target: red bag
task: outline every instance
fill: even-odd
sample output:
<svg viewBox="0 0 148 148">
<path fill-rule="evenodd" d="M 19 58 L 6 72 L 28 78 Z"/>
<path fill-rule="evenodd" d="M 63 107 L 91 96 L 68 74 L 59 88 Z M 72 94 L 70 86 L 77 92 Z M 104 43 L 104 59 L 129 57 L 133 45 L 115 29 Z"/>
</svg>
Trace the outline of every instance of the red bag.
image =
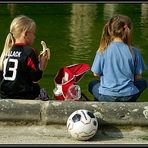
<svg viewBox="0 0 148 148">
<path fill-rule="evenodd" d="M 76 86 L 76 82 L 80 80 L 86 72 L 87 71 L 91 68 L 90 67 L 88 64 L 76 64 L 72 65 L 61 68 L 55 77 L 54 81 L 55 85 L 55 89 L 53 90 L 54 96 L 56 100 L 60 100 L 71 99 L 78 100 L 81 95 L 80 92 L 81 94 L 80 88 L 77 84 Z"/>
</svg>

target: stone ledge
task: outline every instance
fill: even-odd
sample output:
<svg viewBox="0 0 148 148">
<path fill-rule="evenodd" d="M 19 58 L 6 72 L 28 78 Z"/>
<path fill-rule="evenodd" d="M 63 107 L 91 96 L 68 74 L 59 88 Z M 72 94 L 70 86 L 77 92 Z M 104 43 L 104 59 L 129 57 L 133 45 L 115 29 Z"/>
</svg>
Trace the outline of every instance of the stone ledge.
<svg viewBox="0 0 148 148">
<path fill-rule="evenodd" d="M 1 99 L 0 102 L 0 122 L 20 122 L 24 121 L 26 123 L 31 123 L 36 122 L 34 123 L 51 124 L 65 124 L 70 114 L 76 110 L 81 109 L 86 109 L 92 111 L 96 116 L 98 118 L 99 124 L 104 125 L 121 125 L 128 126 L 126 125 L 137 126 L 147 126 L 148 124 L 148 102 L 105 102 L 83 101 L 58 101 L 52 100 L 48 101 L 32 100 L 23 100 L 5 99 Z"/>
</svg>

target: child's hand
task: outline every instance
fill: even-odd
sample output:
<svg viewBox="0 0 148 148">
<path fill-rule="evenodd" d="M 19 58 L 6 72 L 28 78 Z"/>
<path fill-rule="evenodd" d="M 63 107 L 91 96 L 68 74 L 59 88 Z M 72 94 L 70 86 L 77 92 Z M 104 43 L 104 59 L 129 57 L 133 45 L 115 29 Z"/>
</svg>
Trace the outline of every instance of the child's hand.
<svg viewBox="0 0 148 148">
<path fill-rule="evenodd" d="M 46 67 L 48 59 L 48 57 L 47 50 L 45 56 L 40 56 L 39 61 L 39 65 L 41 70 L 44 71 Z"/>
</svg>

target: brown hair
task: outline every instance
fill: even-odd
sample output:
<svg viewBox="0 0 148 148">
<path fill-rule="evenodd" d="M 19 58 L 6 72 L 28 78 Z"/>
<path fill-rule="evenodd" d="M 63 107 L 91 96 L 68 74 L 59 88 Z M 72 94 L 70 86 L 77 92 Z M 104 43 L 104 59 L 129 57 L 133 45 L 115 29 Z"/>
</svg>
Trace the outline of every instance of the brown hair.
<svg viewBox="0 0 148 148">
<path fill-rule="evenodd" d="M 104 52 L 104 51 L 111 41 L 114 41 L 112 40 L 116 37 L 122 38 L 121 39 L 124 43 L 128 44 L 130 50 L 131 50 L 132 38 L 131 29 L 132 31 L 132 24 L 131 20 L 128 16 L 122 15 L 118 15 L 113 17 L 109 20 L 108 20 L 103 29 L 102 35 L 99 48 L 99 52 Z"/>
</svg>

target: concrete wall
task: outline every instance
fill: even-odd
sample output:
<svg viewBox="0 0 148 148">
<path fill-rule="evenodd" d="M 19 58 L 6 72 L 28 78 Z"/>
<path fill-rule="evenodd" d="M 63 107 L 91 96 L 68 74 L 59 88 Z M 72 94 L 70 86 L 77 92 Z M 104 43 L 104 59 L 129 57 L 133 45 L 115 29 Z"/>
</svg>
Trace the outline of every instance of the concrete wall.
<svg viewBox="0 0 148 148">
<path fill-rule="evenodd" d="M 124 125 L 147 126 L 148 124 L 148 102 L 115 102 L 109 102 L 77 101 L 57 101 L 51 100 L 51 101 L 29 100 L 19 100 L 5 99 L 1 99 L 0 102 L 0 122 L 17 122 L 26 123 L 47 124 L 64 124 L 66 123 L 68 118 L 73 111 L 80 109 L 86 109 L 92 111 L 96 116 L 99 122 L 99 124 L 106 125 Z"/>
</svg>

